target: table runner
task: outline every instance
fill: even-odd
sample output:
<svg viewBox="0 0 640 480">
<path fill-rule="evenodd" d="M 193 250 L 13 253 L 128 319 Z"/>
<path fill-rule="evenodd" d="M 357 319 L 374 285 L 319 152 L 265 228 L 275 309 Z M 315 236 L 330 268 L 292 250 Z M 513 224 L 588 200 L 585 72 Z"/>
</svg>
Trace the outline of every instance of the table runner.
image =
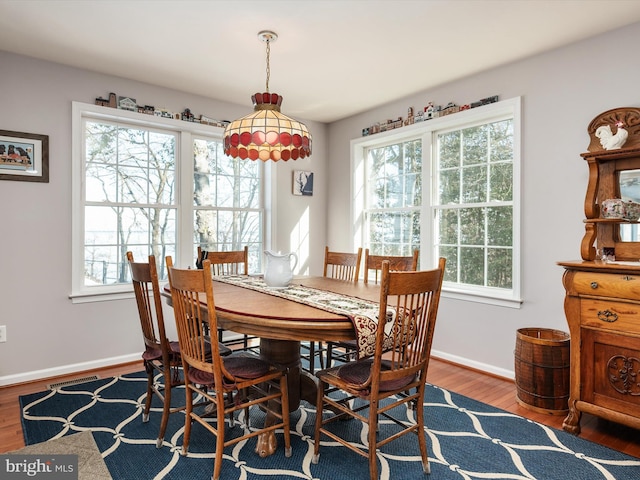
<svg viewBox="0 0 640 480">
<path fill-rule="evenodd" d="M 330 312 L 348 317 L 353 323 L 356 335 L 358 358 L 364 358 L 375 354 L 375 340 L 378 321 L 379 303 L 355 297 L 292 283 L 286 288 L 277 288 L 268 287 L 261 276 L 227 275 L 223 276 L 215 276 L 214 280 L 239 286 L 300 303 Z M 391 348 L 392 343 L 392 333 L 396 318 L 395 308 L 388 308 L 385 329 L 385 338 L 383 344 L 383 349 Z"/>
</svg>

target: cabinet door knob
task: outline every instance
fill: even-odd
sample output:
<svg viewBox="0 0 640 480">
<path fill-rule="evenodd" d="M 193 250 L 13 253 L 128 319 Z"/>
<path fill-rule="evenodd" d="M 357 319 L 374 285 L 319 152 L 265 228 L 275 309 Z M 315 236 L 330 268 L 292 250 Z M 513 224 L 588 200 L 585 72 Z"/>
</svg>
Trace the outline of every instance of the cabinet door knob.
<svg viewBox="0 0 640 480">
<path fill-rule="evenodd" d="M 602 311 L 598 311 L 597 315 L 599 320 L 610 323 L 617 321 L 618 317 L 619 316 L 615 313 L 607 309 L 608 310 Z"/>
<path fill-rule="evenodd" d="M 597 289 L 598 287 L 598 283 L 596 281 L 592 281 L 590 285 L 592 289 Z"/>
</svg>

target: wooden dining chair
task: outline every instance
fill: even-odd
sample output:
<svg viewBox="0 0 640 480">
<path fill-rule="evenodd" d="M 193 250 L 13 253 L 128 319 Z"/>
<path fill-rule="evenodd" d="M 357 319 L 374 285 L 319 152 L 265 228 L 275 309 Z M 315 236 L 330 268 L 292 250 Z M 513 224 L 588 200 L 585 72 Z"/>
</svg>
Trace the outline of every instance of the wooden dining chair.
<svg viewBox="0 0 640 480">
<path fill-rule="evenodd" d="M 340 280 L 350 281 L 354 282 L 358 280 L 362 255 L 362 248 L 358 248 L 357 253 L 351 253 L 330 251 L 328 246 L 326 246 L 324 259 L 323 276 Z M 301 343 L 301 348 L 309 353 L 301 353 L 301 358 L 308 360 L 308 368 L 304 369 L 313 374 L 315 370 L 315 361 L 317 357 L 320 368 L 330 364 L 325 362 L 325 358 L 328 352 L 326 346 L 321 342 L 305 341 Z"/>
<path fill-rule="evenodd" d="M 372 271 L 374 272 L 373 282 L 378 284 L 381 279 L 382 261 L 389 260 L 391 271 L 417 271 L 419 252 L 417 248 L 411 256 L 398 256 L 370 255 L 367 247 L 364 257 L 364 283 L 369 283 L 369 276 Z M 349 361 L 355 359 L 357 348 L 356 340 L 344 340 L 346 341 L 328 342 L 326 349 L 326 365 L 329 366 L 333 365 L 334 360 L 343 361 Z"/>
<path fill-rule="evenodd" d="M 163 407 L 159 432 L 156 445 L 159 449 L 162 445 L 170 414 L 182 408 L 171 409 L 171 396 L 172 388 L 183 383 L 179 374 L 181 363 L 179 345 L 177 341 L 169 341 L 166 336 L 156 263 L 153 255 L 148 256 L 148 263 L 135 262 L 132 251 L 128 251 L 126 255 L 128 260 L 136 299 L 145 348 L 142 356 L 147 378 L 147 390 L 142 421 L 148 423 L 153 394 L 157 396 L 162 403 Z M 154 378 L 157 373 L 161 374 L 163 378 L 162 385 L 157 385 Z"/>
<path fill-rule="evenodd" d="M 349 253 L 330 251 L 328 246 L 326 246 L 324 263 L 323 276 L 336 279 L 348 281 L 358 281 L 360 271 L 360 267 L 362 255 L 362 247 L 358 248 L 357 253 Z"/>
<path fill-rule="evenodd" d="M 383 261 L 381 282 L 379 318 L 388 319 L 378 322 L 375 340 L 375 352 L 373 356 L 315 372 L 320 384 L 317 394 L 313 463 L 318 463 L 321 435 L 325 435 L 368 459 L 371 480 L 378 479 L 377 450 L 389 442 L 411 432 L 416 433 L 424 472 L 430 473 L 424 427 L 424 399 L 425 385 L 445 266 L 445 258 L 440 258 L 437 269 L 414 272 L 391 272 L 389 261 Z M 330 426 L 335 420 L 352 417 L 368 424 L 368 445 L 364 449 L 338 436 Z M 397 407 L 410 408 L 410 402 L 417 402 L 420 407 L 415 411 L 415 423 L 392 415 Z M 390 421 L 385 423 L 385 436 L 379 429 L 379 415 Z M 329 416 L 322 415 L 326 407 L 336 413 Z M 414 394 L 405 393 L 416 389 Z M 385 335 L 385 330 L 390 331 L 390 335 Z M 344 394 L 336 395 L 337 390 Z"/>
<path fill-rule="evenodd" d="M 419 249 L 414 250 L 412 255 L 408 256 L 369 255 L 369 248 L 365 249 L 364 264 L 364 282 L 369 283 L 369 276 L 373 270 L 374 276 L 374 283 L 379 283 L 382 269 L 382 263 L 385 259 L 389 261 L 391 271 L 416 271 L 418 266 Z"/>
<path fill-rule="evenodd" d="M 143 422 L 148 422 L 153 394 L 161 401 L 163 408 L 157 444 L 158 449 L 162 446 L 170 414 L 186 409 L 184 405 L 171 408 L 171 392 L 174 387 L 183 385 L 178 368 L 182 366 L 178 341 L 170 341 L 166 334 L 156 262 L 153 255 L 148 256 L 148 263 L 135 262 L 132 251 L 128 251 L 126 255 L 129 263 L 133 287 L 136 299 L 145 348 L 142 356 L 147 377 L 147 390 L 143 415 Z M 226 356 L 230 354 L 232 350 L 221 344 L 219 348 L 220 355 Z M 155 378 L 156 374 L 161 374 L 163 378 L 162 385 L 156 384 Z M 207 340 L 207 353 L 211 354 L 210 340 Z"/>
<path fill-rule="evenodd" d="M 248 246 L 244 246 L 243 250 L 231 251 L 208 251 L 202 250 L 198 245 L 198 259 L 196 263 L 197 268 L 202 268 L 202 263 L 205 258 L 209 260 L 211 264 L 211 271 L 213 276 L 224 275 L 248 275 L 249 271 L 248 254 Z M 237 337 L 224 340 L 224 329 L 218 328 L 218 341 L 231 348 L 241 343 L 243 350 L 255 350 L 259 349 L 259 344 L 249 345 L 253 340 L 257 341 L 257 337 L 244 334 L 239 340 Z"/>
<path fill-rule="evenodd" d="M 279 429 L 283 430 L 285 442 L 285 456 L 291 456 L 289 410 L 286 370 L 270 364 L 257 356 L 247 352 L 235 352 L 226 357 L 219 356 L 217 343 L 212 343 L 212 355 L 207 357 L 203 333 L 203 322 L 207 322 L 212 332 L 217 330 L 212 276 L 208 273 L 212 266 L 208 259 L 203 260 L 203 269 L 178 269 L 173 267 L 172 257 L 167 257 L 166 261 L 185 381 L 186 395 L 186 411 L 182 455 L 187 455 L 189 445 L 192 421 L 196 421 L 213 434 L 216 440 L 213 480 L 219 480 L 224 448 L 258 435 L 274 433 Z M 230 415 L 231 423 L 235 424 L 234 415 L 235 411 L 244 411 L 245 430 L 242 435 L 227 439 L 225 435 L 225 417 Z M 217 422 L 206 421 L 193 406 L 193 396 L 210 401 L 214 409 L 205 411 L 215 412 Z M 266 412 L 268 420 L 263 427 L 249 426 L 249 411 L 254 405 Z M 233 395 L 232 401 L 225 401 L 229 393 Z"/>
</svg>

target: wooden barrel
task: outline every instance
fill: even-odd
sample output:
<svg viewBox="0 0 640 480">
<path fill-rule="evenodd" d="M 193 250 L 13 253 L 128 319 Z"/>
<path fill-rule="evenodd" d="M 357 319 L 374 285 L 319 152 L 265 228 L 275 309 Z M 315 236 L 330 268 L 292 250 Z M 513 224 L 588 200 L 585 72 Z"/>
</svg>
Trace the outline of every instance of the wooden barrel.
<svg viewBox="0 0 640 480">
<path fill-rule="evenodd" d="M 560 330 L 533 328 L 522 328 L 517 331 L 516 345 L 514 354 L 515 358 L 515 380 L 517 391 L 516 398 L 519 404 L 529 409 L 543 413 L 558 415 L 565 414 L 568 410 L 570 366 L 570 335 Z"/>
</svg>

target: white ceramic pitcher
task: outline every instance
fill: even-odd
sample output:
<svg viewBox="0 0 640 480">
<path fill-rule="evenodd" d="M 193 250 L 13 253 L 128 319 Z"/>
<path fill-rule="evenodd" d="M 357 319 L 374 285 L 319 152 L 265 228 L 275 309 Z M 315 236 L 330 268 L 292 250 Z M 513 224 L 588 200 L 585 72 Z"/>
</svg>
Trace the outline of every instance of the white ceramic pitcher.
<svg viewBox="0 0 640 480">
<path fill-rule="evenodd" d="M 284 288 L 288 286 L 292 279 L 293 275 L 293 271 L 297 265 L 298 261 L 296 253 L 278 254 L 267 251 L 265 251 L 266 261 L 266 267 L 264 275 L 264 280 L 267 286 L 274 288 Z M 291 262 L 292 257 L 294 261 L 292 267 Z"/>
</svg>

